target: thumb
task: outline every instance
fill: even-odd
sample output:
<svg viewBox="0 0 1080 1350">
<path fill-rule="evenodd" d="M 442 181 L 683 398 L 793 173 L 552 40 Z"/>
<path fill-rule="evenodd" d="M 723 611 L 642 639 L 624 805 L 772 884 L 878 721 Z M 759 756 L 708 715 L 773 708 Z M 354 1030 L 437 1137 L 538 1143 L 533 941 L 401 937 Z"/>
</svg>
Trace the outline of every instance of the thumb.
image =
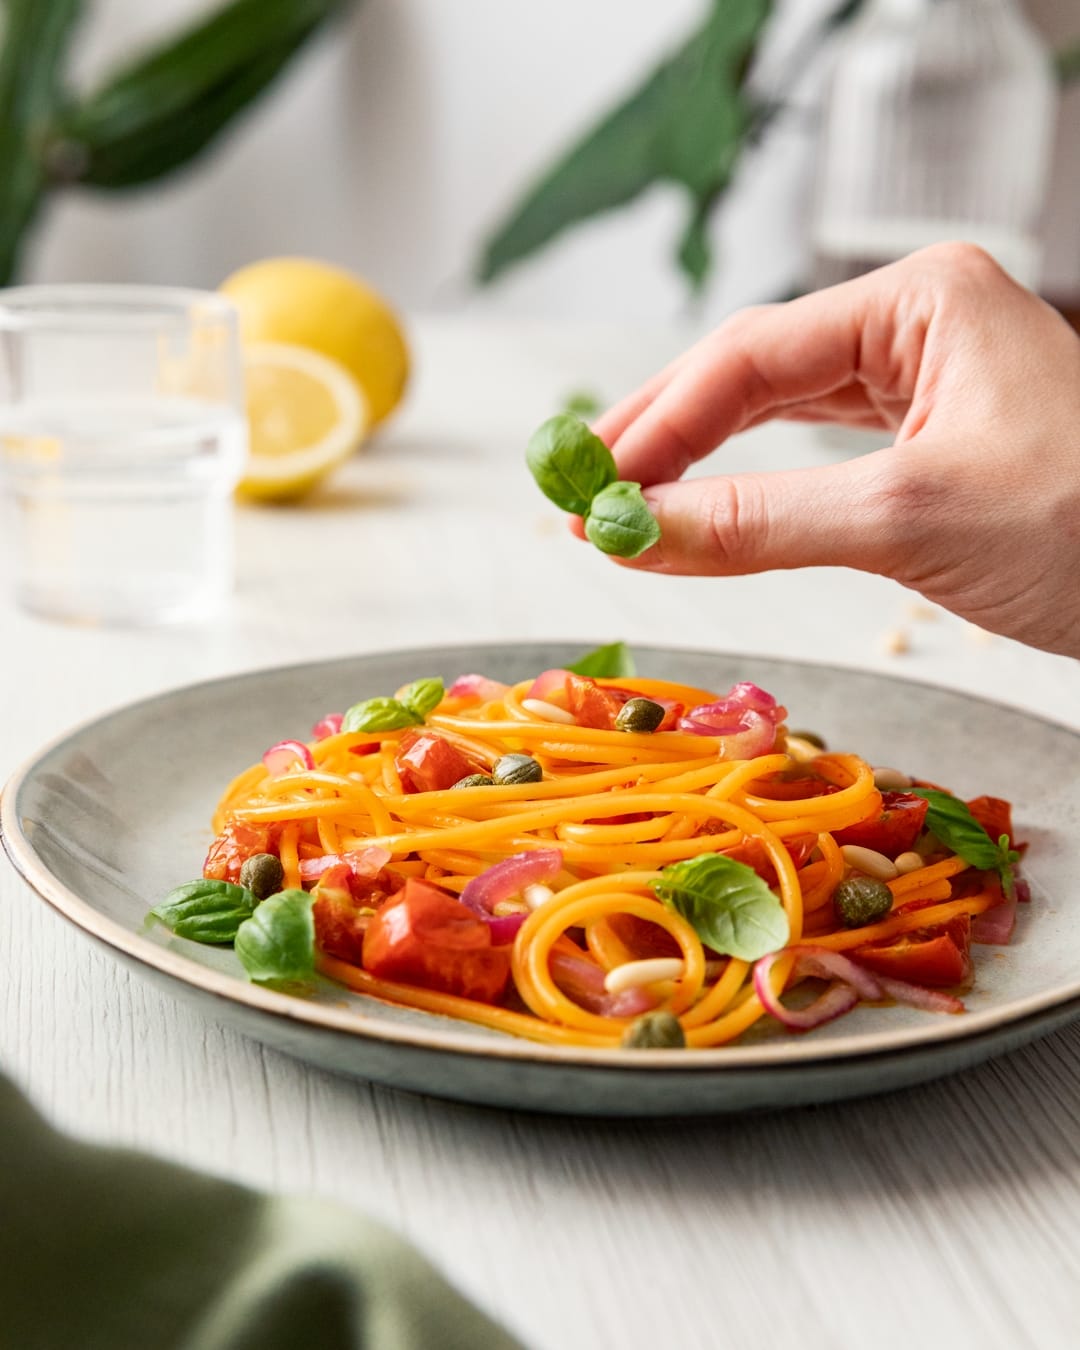
<svg viewBox="0 0 1080 1350">
<path fill-rule="evenodd" d="M 868 571 L 892 572 L 910 551 L 911 535 L 904 530 L 898 506 L 885 486 L 879 456 L 895 457 L 895 452 L 882 451 L 852 461 L 809 469 L 694 479 L 655 484 L 643 493 L 661 528 L 660 542 L 633 560 L 621 560 L 627 566 L 650 571 L 689 575 L 731 575 L 808 566 L 846 566 Z"/>
</svg>

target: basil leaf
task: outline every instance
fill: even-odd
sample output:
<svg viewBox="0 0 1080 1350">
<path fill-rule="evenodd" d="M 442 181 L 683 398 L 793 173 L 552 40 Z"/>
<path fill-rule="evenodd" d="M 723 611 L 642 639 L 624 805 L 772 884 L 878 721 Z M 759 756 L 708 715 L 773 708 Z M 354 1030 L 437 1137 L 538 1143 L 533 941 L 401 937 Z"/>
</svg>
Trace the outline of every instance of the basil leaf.
<svg viewBox="0 0 1080 1350">
<path fill-rule="evenodd" d="M 636 672 L 636 664 L 629 648 L 625 642 L 620 641 L 600 646 L 586 653 L 575 662 L 564 668 L 569 671 L 578 675 L 594 678 L 619 678 L 632 677 Z"/>
<path fill-rule="evenodd" d="M 537 484 L 545 495 L 564 511 L 583 516 L 587 514 L 597 493 L 617 480 L 617 469 L 611 452 L 582 420 L 565 412 L 548 419 L 531 437 L 526 452 L 526 462 Z"/>
<path fill-rule="evenodd" d="M 1013 892 L 1012 864 L 1018 860 L 1020 855 L 1009 847 L 1008 835 L 1002 834 L 996 844 L 962 800 L 949 793 L 936 789 L 911 788 L 912 794 L 924 798 L 929 804 L 924 826 L 948 848 L 978 870 L 997 871 L 1008 896 Z"/>
<path fill-rule="evenodd" d="M 440 677 L 417 679 L 401 690 L 397 699 L 422 721 L 441 701 L 444 695 L 444 683 Z"/>
<path fill-rule="evenodd" d="M 706 853 L 689 860 L 667 866 L 650 886 L 663 903 L 688 921 L 704 944 L 716 951 L 746 961 L 754 961 L 785 946 L 790 934 L 787 916 L 778 898 L 752 868 L 724 854 Z"/>
<path fill-rule="evenodd" d="M 258 902 L 250 889 L 224 881 L 201 878 L 172 889 L 150 913 L 180 937 L 208 944 L 226 944 L 233 941 L 240 925 L 251 916 Z"/>
<path fill-rule="evenodd" d="M 348 709 L 343 718 L 342 732 L 380 732 L 396 730 L 421 724 L 424 718 L 397 698 L 376 697 L 359 702 Z"/>
<path fill-rule="evenodd" d="M 582 389 L 573 392 L 567 395 L 562 409 L 564 413 L 571 414 L 581 418 L 593 417 L 601 411 L 603 404 L 599 397 L 591 391 Z"/>
<path fill-rule="evenodd" d="M 315 931 L 313 913 L 313 896 L 302 890 L 288 888 L 260 903 L 250 918 L 240 925 L 235 938 L 235 949 L 250 979 L 257 982 L 294 981 L 309 979 L 314 973 Z"/>
<path fill-rule="evenodd" d="M 661 533 L 660 527 L 645 501 L 638 483 L 618 480 L 604 488 L 594 497 L 585 522 L 585 536 L 602 552 L 628 558 L 636 557 L 659 541 Z"/>
</svg>

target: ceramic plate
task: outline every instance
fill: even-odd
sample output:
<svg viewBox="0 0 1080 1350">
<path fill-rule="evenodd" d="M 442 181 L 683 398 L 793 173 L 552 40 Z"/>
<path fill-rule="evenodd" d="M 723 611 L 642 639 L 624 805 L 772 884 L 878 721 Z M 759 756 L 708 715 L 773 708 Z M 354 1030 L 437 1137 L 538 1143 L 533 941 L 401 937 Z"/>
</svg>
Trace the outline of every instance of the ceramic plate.
<svg viewBox="0 0 1080 1350">
<path fill-rule="evenodd" d="M 1080 861 L 1080 734 L 1022 712 L 937 688 L 831 667 L 692 651 L 636 648 L 639 673 L 719 689 L 747 678 L 774 692 L 789 709 L 791 725 L 819 731 L 833 748 L 854 750 L 873 763 L 904 767 L 967 796 L 986 793 L 1012 799 L 1019 836 L 1031 842 L 1025 870 L 1034 894 L 1009 948 L 977 948 L 978 978 L 964 1015 L 946 1017 L 898 1007 L 865 1007 L 804 1037 L 757 1035 L 750 1043 L 713 1050 L 631 1052 L 541 1046 L 360 996 L 324 981 L 309 1000 L 248 984 L 233 953 L 178 940 L 159 925 L 146 926 L 146 912 L 168 888 L 197 874 L 210 836 L 208 817 L 226 781 L 278 738 L 304 736 L 319 714 L 392 689 L 417 676 L 478 670 L 509 681 L 574 659 L 579 643 L 418 649 L 259 672 L 180 689 L 103 716 L 50 746 L 11 779 L 0 803 L 2 841 L 14 865 L 37 893 L 104 947 L 211 1015 L 296 1056 L 333 1070 L 407 1089 L 484 1104 L 572 1113 L 629 1115 L 698 1114 L 803 1103 L 885 1090 L 953 1071 L 1013 1047 L 1080 1015 L 1080 930 L 1072 919 Z"/>
</svg>

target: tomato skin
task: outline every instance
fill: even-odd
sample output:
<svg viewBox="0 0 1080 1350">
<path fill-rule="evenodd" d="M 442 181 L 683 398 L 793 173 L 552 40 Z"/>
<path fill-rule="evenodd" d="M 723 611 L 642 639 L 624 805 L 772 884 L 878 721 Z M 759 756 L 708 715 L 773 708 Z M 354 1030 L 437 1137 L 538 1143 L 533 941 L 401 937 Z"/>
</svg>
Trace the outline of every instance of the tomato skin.
<svg viewBox="0 0 1080 1350">
<path fill-rule="evenodd" d="M 394 761 L 406 792 L 442 791 L 451 787 L 462 778 L 474 773 L 487 770 L 487 766 L 467 754 L 437 732 L 415 729 L 404 733 L 399 742 Z"/>
<path fill-rule="evenodd" d="M 374 878 L 358 878 L 347 862 L 329 867 L 322 875 L 312 893 L 314 897 L 313 913 L 317 944 L 321 951 L 361 965 L 364 936 L 371 916 L 360 911 L 379 907 L 401 888 L 403 882 L 399 875 L 385 869 Z"/>
<path fill-rule="evenodd" d="M 893 791 L 886 791 L 881 794 L 883 805 L 881 814 L 873 819 L 856 823 L 834 833 L 835 842 L 841 846 L 849 844 L 870 848 L 892 859 L 904 852 L 911 850 L 923 826 L 929 805 L 925 799 L 908 793 Z"/>
<path fill-rule="evenodd" d="M 778 885 L 778 879 L 775 869 L 764 845 L 758 838 L 749 837 L 734 848 L 723 850 L 723 854 L 750 867 L 770 886 Z M 801 868 L 815 848 L 817 841 L 817 835 L 807 834 L 792 837 L 784 841 L 796 869 Z"/>
<path fill-rule="evenodd" d="M 369 922 L 363 939 L 362 962 L 364 969 L 378 978 L 440 991 L 486 1003 L 496 1003 L 505 991 L 510 978 L 511 944 L 492 946 L 490 926 L 455 897 L 417 878 L 408 878 L 399 894 L 381 906 Z"/>
<path fill-rule="evenodd" d="M 981 796 L 966 802 L 971 813 L 996 844 L 1002 834 L 1008 835 L 1010 849 L 1015 846 L 1011 815 L 1011 803 L 1003 799 L 987 796 Z"/>
<path fill-rule="evenodd" d="M 850 954 L 859 964 L 879 975 L 929 987 L 955 986 L 967 983 L 972 976 L 971 945 L 971 915 L 960 915 L 943 924 L 915 930 L 896 939 L 855 949 Z M 922 907 L 930 902 L 915 902 L 910 906 L 899 906 L 894 913 Z"/>
<path fill-rule="evenodd" d="M 234 820 L 212 843 L 204 861 L 203 874 L 205 878 L 238 884 L 240 871 L 245 861 L 250 857 L 260 853 L 278 854 L 277 843 L 281 827 L 275 823 L 265 823 Z"/>
<path fill-rule="evenodd" d="M 591 678 L 569 674 L 566 681 L 566 692 L 569 711 L 573 714 L 578 725 L 599 729 L 614 729 L 615 719 L 626 699 L 618 693 L 602 688 Z"/>
</svg>

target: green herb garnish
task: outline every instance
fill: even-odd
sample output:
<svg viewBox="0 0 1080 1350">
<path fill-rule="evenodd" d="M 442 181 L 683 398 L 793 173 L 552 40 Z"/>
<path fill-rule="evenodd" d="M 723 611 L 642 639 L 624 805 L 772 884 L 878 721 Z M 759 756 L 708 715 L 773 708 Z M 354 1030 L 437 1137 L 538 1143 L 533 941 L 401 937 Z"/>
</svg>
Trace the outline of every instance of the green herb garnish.
<svg viewBox="0 0 1080 1350">
<path fill-rule="evenodd" d="M 208 944 L 226 944 L 233 941 L 241 924 L 252 916 L 258 902 L 254 894 L 247 888 L 224 881 L 201 878 L 176 887 L 150 912 L 180 937 Z"/>
<path fill-rule="evenodd" d="M 703 943 L 717 952 L 752 962 L 783 947 L 788 940 L 790 932 L 787 916 L 778 898 L 752 868 L 725 855 L 706 852 L 692 859 L 663 867 L 660 877 L 651 884 L 653 891 L 664 904 L 689 922 Z"/>
<path fill-rule="evenodd" d="M 600 646 L 586 653 L 564 669 L 578 675 L 594 678 L 626 678 L 634 676 L 636 672 L 636 665 L 631 651 L 625 642 L 620 641 Z"/>
<path fill-rule="evenodd" d="M 399 701 L 422 720 L 428 716 L 442 700 L 445 693 L 443 679 L 436 677 L 418 679 L 406 686 L 398 695 Z"/>
<path fill-rule="evenodd" d="M 359 702 L 348 709 L 343 718 L 342 732 L 386 732 L 423 724 L 423 717 L 400 700 L 389 697 L 376 697 Z"/>
<path fill-rule="evenodd" d="M 660 539 L 660 528 L 643 498 L 639 484 L 619 480 L 615 460 L 607 446 L 581 419 L 565 412 L 549 419 L 533 434 L 526 451 L 527 464 L 542 492 L 562 510 L 584 517 L 586 537 L 603 552 L 624 557 L 635 557 Z"/>
<path fill-rule="evenodd" d="M 1010 848 L 1009 836 L 1003 833 L 995 843 L 962 800 L 949 793 L 936 789 L 911 788 L 912 794 L 924 798 L 929 804 L 924 826 L 947 847 L 978 870 L 998 872 L 1005 894 L 1011 898 L 1014 893 L 1013 864 L 1019 860 L 1021 854 Z"/>
<path fill-rule="evenodd" d="M 314 972 L 315 936 L 312 895 L 300 889 L 287 889 L 263 901 L 239 928 L 235 936 L 235 949 L 250 979 L 257 982 L 290 982 L 310 979 Z"/>
</svg>

